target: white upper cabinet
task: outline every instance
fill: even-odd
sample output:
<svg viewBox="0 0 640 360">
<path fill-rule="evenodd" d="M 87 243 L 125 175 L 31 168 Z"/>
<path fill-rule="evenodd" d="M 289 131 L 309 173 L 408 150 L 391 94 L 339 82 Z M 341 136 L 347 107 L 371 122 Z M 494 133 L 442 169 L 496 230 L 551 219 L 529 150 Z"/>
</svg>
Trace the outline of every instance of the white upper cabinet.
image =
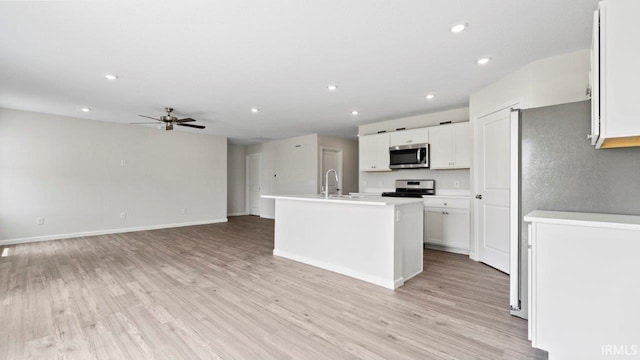
<svg viewBox="0 0 640 360">
<path fill-rule="evenodd" d="M 594 28 L 592 56 L 591 82 L 592 86 L 593 120 L 591 137 L 597 148 L 606 148 L 640 146 L 640 105 L 637 88 L 640 81 L 640 45 L 640 28 L 637 24 L 637 19 L 640 12 L 640 0 L 605 0 L 600 3 L 594 19 Z"/>
<path fill-rule="evenodd" d="M 360 171 L 390 171 L 389 164 L 389 133 L 383 133 L 381 134 L 361 136 L 359 138 L 359 167 Z"/>
<path fill-rule="evenodd" d="M 430 158 L 430 169 L 455 169 L 470 168 L 471 162 L 471 134 L 469 122 L 437 126 L 429 128 Z"/>
<path fill-rule="evenodd" d="M 397 146 L 429 143 L 429 128 L 420 128 L 418 129 L 404 130 L 393 132 L 389 134 L 389 146 Z"/>
</svg>

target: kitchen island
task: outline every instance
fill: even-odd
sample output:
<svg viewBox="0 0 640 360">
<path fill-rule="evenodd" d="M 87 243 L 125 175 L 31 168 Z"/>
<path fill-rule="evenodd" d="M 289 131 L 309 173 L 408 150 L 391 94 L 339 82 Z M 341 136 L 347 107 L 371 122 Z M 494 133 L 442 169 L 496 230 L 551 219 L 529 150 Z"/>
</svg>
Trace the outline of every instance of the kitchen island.
<svg viewBox="0 0 640 360">
<path fill-rule="evenodd" d="M 275 237 L 273 254 L 352 277 L 394 290 L 401 286 L 409 279 L 422 272 L 423 258 L 423 206 L 422 199 L 409 199 L 378 197 L 351 198 L 342 196 L 326 198 L 321 195 L 276 196 L 264 195 L 263 198 L 275 199 Z"/>
</svg>

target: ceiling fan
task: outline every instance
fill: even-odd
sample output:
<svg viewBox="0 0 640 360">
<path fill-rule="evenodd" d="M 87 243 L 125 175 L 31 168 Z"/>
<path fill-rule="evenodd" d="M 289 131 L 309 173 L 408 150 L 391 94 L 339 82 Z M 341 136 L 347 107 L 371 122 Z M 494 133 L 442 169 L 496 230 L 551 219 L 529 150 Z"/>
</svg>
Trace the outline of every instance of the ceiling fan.
<svg viewBox="0 0 640 360">
<path fill-rule="evenodd" d="M 138 115 L 141 117 L 147 118 L 162 122 L 165 124 L 165 131 L 173 130 L 174 125 L 194 128 L 199 129 L 204 129 L 206 126 L 191 124 L 187 123 L 196 121 L 195 119 L 189 118 L 178 119 L 177 117 L 171 115 L 174 109 L 169 107 L 165 107 L 166 115 L 156 118 L 144 115 Z M 141 122 L 139 123 L 130 123 L 133 124 L 158 124 L 155 122 Z"/>
</svg>

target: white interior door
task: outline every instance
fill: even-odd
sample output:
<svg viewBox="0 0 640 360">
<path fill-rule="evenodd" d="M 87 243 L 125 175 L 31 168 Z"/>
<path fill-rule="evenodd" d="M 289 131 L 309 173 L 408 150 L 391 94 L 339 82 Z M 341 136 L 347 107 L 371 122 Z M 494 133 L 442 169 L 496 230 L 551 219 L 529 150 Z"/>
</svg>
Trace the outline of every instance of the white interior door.
<svg viewBox="0 0 640 360">
<path fill-rule="evenodd" d="M 509 274 L 510 244 L 510 150 L 511 135 L 510 131 L 511 107 L 478 118 L 476 126 L 476 149 L 478 157 L 476 184 L 477 219 L 478 255 L 480 261 Z"/>
<path fill-rule="evenodd" d="M 338 178 L 339 182 L 335 182 L 335 176 L 330 173 L 328 186 L 329 190 L 329 194 L 342 194 L 342 188 L 339 183 L 342 182 L 342 151 L 337 149 L 322 148 L 321 161 L 322 161 L 321 176 L 321 184 L 324 189 L 327 184 L 325 184 L 326 178 L 326 172 L 331 169 L 335 169 L 338 174 Z"/>
<path fill-rule="evenodd" d="M 254 215 L 260 215 L 261 191 L 261 154 L 251 154 L 246 156 L 246 164 L 247 206 L 249 214 Z"/>
</svg>

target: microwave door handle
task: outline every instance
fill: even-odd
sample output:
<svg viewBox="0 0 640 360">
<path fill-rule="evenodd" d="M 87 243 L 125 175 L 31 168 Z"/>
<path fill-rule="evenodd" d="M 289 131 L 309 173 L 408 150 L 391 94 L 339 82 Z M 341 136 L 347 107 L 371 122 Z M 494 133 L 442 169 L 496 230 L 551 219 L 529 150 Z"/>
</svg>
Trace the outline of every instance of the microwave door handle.
<svg viewBox="0 0 640 360">
<path fill-rule="evenodd" d="M 420 164 L 421 162 L 421 152 L 419 148 L 416 153 L 417 153 L 417 163 Z"/>
</svg>

